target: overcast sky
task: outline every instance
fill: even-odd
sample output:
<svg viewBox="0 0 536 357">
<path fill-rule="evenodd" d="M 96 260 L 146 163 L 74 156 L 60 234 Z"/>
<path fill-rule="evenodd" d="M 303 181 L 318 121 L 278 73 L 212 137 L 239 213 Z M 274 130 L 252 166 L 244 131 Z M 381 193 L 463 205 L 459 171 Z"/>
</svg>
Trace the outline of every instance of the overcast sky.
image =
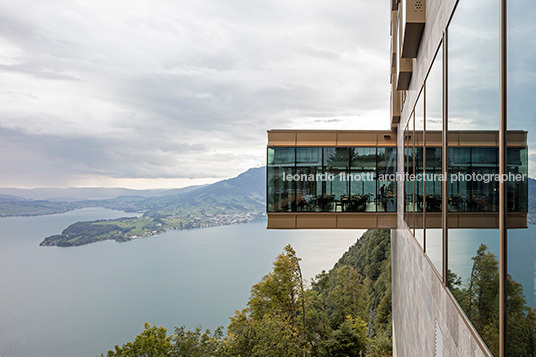
<svg viewBox="0 0 536 357">
<path fill-rule="evenodd" d="M 235 176 L 245 170 L 265 163 L 266 130 L 274 128 L 389 129 L 389 1 L 337 0 L 292 1 L 284 0 L 79 1 L 12 1 L 0 0 L 0 187 L 120 186 L 137 188 L 176 187 Z"/>
</svg>

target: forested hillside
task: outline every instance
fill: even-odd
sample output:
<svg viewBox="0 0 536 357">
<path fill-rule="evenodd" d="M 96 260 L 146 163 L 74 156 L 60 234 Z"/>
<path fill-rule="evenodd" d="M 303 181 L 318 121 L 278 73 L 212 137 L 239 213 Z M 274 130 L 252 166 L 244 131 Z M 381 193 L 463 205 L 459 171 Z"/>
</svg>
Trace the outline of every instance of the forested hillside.
<svg viewBox="0 0 536 357">
<path fill-rule="evenodd" d="M 44 246 L 77 246 L 105 240 L 127 241 L 134 239 L 156 235 L 172 229 L 188 229 L 242 223 L 264 216 L 265 212 L 265 183 L 266 168 L 262 167 L 249 170 L 234 178 L 218 182 L 210 185 L 177 191 L 172 189 L 170 194 L 153 197 L 131 196 L 123 196 L 108 200 L 69 203 L 72 205 L 95 206 L 134 212 L 143 212 L 143 216 L 110 220 L 101 220 L 89 222 L 78 222 L 66 228 L 62 232 L 45 238 L 39 245 Z"/>
<path fill-rule="evenodd" d="M 206 214 L 222 213 L 231 214 L 235 213 L 265 211 L 265 193 L 266 167 L 260 168 L 252 168 L 236 177 L 218 182 L 213 184 L 181 191 L 175 194 L 172 189 L 170 194 L 161 195 L 157 197 L 123 196 L 109 200 L 93 201 L 92 204 L 107 208 L 137 212 L 144 211 L 146 216 L 165 216 L 173 214 L 195 214 L 199 213 Z M 86 202 L 89 206 L 91 202 Z"/>
<path fill-rule="evenodd" d="M 391 356 L 390 232 L 386 230 L 369 230 L 339 260 L 330 272 L 323 272 L 314 279 L 310 288 L 306 289 L 296 252 L 289 244 L 273 263 L 273 271 L 264 276 L 261 281 L 253 286 L 246 308 L 239 310 L 232 316 L 225 336 L 222 326 L 213 332 L 199 328 L 188 330 L 184 327 L 176 328 L 174 335 L 168 336 L 166 328 L 145 325 L 145 330 L 131 342 L 108 352 L 109 356 L 258 356 Z"/>
</svg>

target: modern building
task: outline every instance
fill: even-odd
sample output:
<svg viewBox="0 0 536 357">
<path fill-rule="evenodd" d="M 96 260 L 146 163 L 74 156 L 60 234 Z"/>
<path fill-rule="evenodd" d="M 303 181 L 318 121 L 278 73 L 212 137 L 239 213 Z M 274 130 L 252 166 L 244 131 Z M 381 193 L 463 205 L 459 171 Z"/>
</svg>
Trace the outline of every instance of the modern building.
<svg viewBox="0 0 536 357">
<path fill-rule="evenodd" d="M 358 131 L 270 130 L 268 136 L 267 210 L 269 229 L 342 229 L 387 228 L 392 232 L 393 347 L 395 356 L 536 356 L 536 232 L 529 199 L 529 158 L 533 140 L 532 126 L 536 124 L 536 51 L 532 45 L 536 29 L 536 1 L 530 0 L 391 0 L 391 59 L 390 131 Z"/>
</svg>

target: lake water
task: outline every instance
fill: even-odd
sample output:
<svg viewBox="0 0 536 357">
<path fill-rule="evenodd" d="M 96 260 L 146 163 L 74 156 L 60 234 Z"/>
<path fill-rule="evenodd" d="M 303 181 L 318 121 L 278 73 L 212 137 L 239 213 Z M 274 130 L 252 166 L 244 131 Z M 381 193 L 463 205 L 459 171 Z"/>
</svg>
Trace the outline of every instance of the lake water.
<svg viewBox="0 0 536 357">
<path fill-rule="evenodd" d="M 514 280 L 522 285 L 527 304 L 532 308 L 536 308 L 536 225 L 529 224 L 527 229 L 509 229 L 508 234 L 508 272 Z M 468 286 L 474 261 L 472 260 L 481 244 L 486 245 L 489 251 L 499 258 L 499 229 L 450 229 L 449 234 L 449 269 L 460 277 L 464 287 Z M 433 240 L 427 240 L 427 252 L 437 269 L 441 271 L 441 263 L 442 243 L 439 229 L 439 240 L 436 234 Z"/>
<path fill-rule="evenodd" d="M 0 218 L 0 356 L 95 356 L 123 343 L 133 340 L 147 322 L 167 327 L 170 334 L 175 326 L 185 325 L 190 329 L 199 324 L 211 329 L 221 325 L 228 326 L 228 318 L 235 310 L 245 307 L 252 286 L 272 269 L 272 262 L 289 242 L 301 258 L 304 277 L 308 280 L 324 269 L 328 270 L 364 231 L 268 231 L 265 220 L 239 225 L 168 232 L 159 236 L 122 243 L 107 241 L 79 247 L 62 248 L 38 246 L 44 237 L 58 233 L 76 221 L 123 217 L 126 213 L 98 208 L 90 208 L 58 215 L 34 217 Z"/>
</svg>

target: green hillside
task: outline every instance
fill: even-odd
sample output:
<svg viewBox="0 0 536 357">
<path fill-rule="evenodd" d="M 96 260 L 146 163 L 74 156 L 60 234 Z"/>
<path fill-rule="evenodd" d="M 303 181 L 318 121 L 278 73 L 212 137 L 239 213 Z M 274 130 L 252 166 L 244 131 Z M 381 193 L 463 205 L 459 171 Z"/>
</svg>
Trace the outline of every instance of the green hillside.
<svg viewBox="0 0 536 357">
<path fill-rule="evenodd" d="M 387 357 L 392 355 L 391 326 L 390 233 L 386 230 L 369 230 L 342 256 L 331 271 L 319 274 L 313 282 L 311 288 L 307 289 L 301 275 L 300 259 L 289 244 L 273 263 L 273 270 L 253 286 L 246 308 L 236 311 L 230 320 L 226 336 L 222 326 L 212 333 L 199 327 L 188 331 L 184 326 L 177 328 L 172 336 L 168 336 L 166 328 L 146 324 L 145 329 L 135 340 L 108 352 L 106 356 L 133 356 L 150 355 L 184 357 L 189 356 L 362 356 Z"/>
<path fill-rule="evenodd" d="M 78 222 L 66 228 L 62 233 L 47 237 L 41 242 L 40 246 L 76 246 L 106 240 L 126 241 L 134 239 L 156 235 L 171 229 L 188 229 L 231 224 L 244 223 L 264 215 L 265 209 L 265 168 L 257 168 L 249 170 L 235 178 L 222 181 L 190 190 L 184 190 L 179 193 L 148 198 L 140 196 L 121 196 L 115 199 L 79 202 L 76 204 L 88 206 L 97 206 L 133 212 L 143 212 L 143 216 L 138 218 L 123 218 L 112 220 L 103 220 L 88 222 Z"/>
</svg>

